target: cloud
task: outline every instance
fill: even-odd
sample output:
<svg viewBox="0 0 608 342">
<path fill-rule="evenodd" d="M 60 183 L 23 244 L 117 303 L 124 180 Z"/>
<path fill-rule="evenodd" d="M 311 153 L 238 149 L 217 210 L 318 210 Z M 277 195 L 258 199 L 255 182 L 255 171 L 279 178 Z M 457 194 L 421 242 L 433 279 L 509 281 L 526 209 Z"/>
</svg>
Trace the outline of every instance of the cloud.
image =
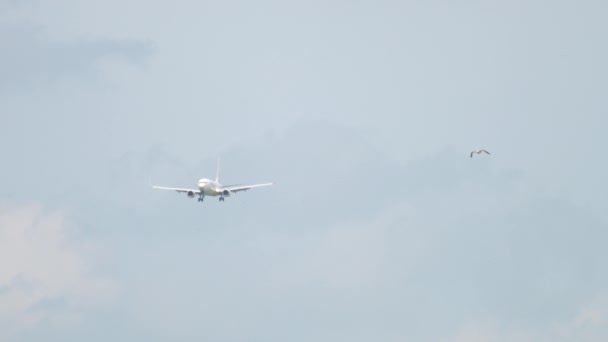
<svg viewBox="0 0 608 342">
<path fill-rule="evenodd" d="M 37 206 L 25 206 L 3 205 L 0 208 L 0 328 L 0 337 L 7 338 L 34 328 L 42 322 L 56 326 L 68 325 L 78 321 L 86 310 L 99 308 L 111 302 L 117 290 L 117 285 L 113 280 L 95 275 L 92 269 L 92 256 L 95 252 L 94 246 L 76 242 L 71 237 L 73 231 L 61 212 L 49 212 Z"/>
<path fill-rule="evenodd" d="M 556 340 L 571 341 L 600 341 L 608 339 L 608 294 L 603 293 L 596 296 L 580 309 L 576 316 L 568 323 L 561 325 L 556 328 Z"/>
<path fill-rule="evenodd" d="M 62 202 L 76 216 L 77 224 L 89 227 L 86 233 L 107 239 L 113 246 L 112 261 L 129 299 L 111 308 L 112 315 L 130 323 L 124 332 L 139 336 L 191 339 L 294 339 L 294 332 L 302 332 L 299 340 L 323 340 L 331 336 L 348 340 L 390 339 L 437 340 L 447 335 L 462 340 L 514 339 L 553 333 L 556 325 L 573 320 L 581 309 L 606 288 L 606 275 L 598 261 L 605 258 L 606 227 L 584 208 L 575 206 L 566 198 L 556 198 L 538 189 L 523 171 L 498 168 L 493 157 L 470 159 L 466 151 L 448 150 L 404 164 L 395 162 L 369 144 L 355 128 L 323 122 L 303 122 L 281 136 L 238 146 L 222 154 L 222 179 L 226 182 L 275 181 L 275 186 L 240 194 L 223 203 L 210 200 L 202 205 L 176 193 L 150 190 L 148 174 L 160 185 L 189 186 L 199 177 L 214 175 L 216 158 L 182 159 L 161 147 L 143 154 L 131 153 L 69 181 L 73 184 L 95 178 L 97 182 L 81 186 Z M 53 296 L 38 306 L 58 309 L 70 302 Z M 106 320 L 94 326 L 115 326 Z"/>
<path fill-rule="evenodd" d="M 105 71 L 103 62 L 118 58 L 134 64 L 140 63 L 152 54 L 154 50 L 149 43 L 133 40 L 105 40 L 101 39 L 86 41 L 63 42 L 52 41 L 46 37 L 44 29 L 36 27 L 20 25 L 16 26 L 0 25 L 0 41 L 3 45 L 3 52 L 0 56 L 0 72 L 3 76 L 0 80 L 0 94 L 11 92 L 21 93 L 34 90 L 41 86 L 64 80 L 93 78 L 98 77 L 97 71 Z"/>
<path fill-rule="evenodd" d="M 546 341 L 543 339 L 539 339 L 539 336 L 534 336 L 530 333 L 525 333 L 517 332 L 501 329 L 497 323 L 497 322 L 487 318 L 476 321 L 471 321 L 465 324 L 457 334 L 449 338 L 442 339 L 441 342 L 496 342 L 519 341 L 523 342 Z"/>
<path fill-rule="evenodd" d="M 524 329 L 514 329 L 505 325 L 499 320 L 488 318 L 476 320 L 471 320 L 462 326 L 459 332 L 454 336 L 441 340 L 445 342 L 502 342 L 515 341 L 530 342 L 534 341 L 543 342 L 555 341 L 559 342 L 576 341 L 584 342 L 603 341 L 608 339 L 608 297 L 604 294 L 599 294 L 589 301 L 581 305 L 570 318 L 554 322 L 545 329 L 539 329 L 535 327 Z"/>
<path fill-rule="evenodd" d="M 596 298 L 607 289 L 608 277 L 601 261 L 606 259 L 606 225 L 598 222 L 580 200 L 601 209 L 606 207 L 604 175 L 607 165 L 601 155 L 605 117 L 604 83 L 606 50 L 602 44 L 604 4 L 520 4 L 465 5 L 384 3 L 279 5 L 275 2 L 151 4 L 147 2 L 26 2 L 0 15 L 0 21 L 23 26 L 0 27 L 3 52 L 0 56 L 0 89 L 4 111 L 0 118 L 0 146 L 5 166 L 0 198 L 27 199 L 61 208 L 88 238 L 103 239 L 112 246 L 111 267 L 129 295 L 97 317 L 87 316 L 77 330 L 87 339 L 114 340 L 109 334 L 135 335 L 125 340 L 317 340 L 436 340 L 447 335 L 466 340 L 525 340 L 532 336 L 581 336 L 580 331 L 603 323 L 605 301 Z M 22 296 L 24 309 L 7 317 L 40 322 L 73 322 L 87 312 L 69 285 L 99 279 L 81 270 L 97 260 L 69 242 L 71 224 L 63 225 L 66 240 L 56 258 L 63 281 L 40 297 Z M 214 176 L 217 153 L 223 157 L 222 181 L 231 182 L 275 181 L 275 186 L 240 194 L 223 203 L 210 199 L 203 205 L 172 192 L 154 192 L 147 183 L 150 175 L 158 185 L 193 186 L 199 176 Z M 138 63 L 147 56 L 145 43 L 89 37 L 142 38 L 154 40 L 163 53 L 141 74 L 128 61 Z M 37 288 L 31 277 L 15 275 L 0 284 L 0 296 L 15 296 Z M 485 146 L 494 154 L 488 158 L 468 159 L 468 150 Z M 300 117 L 322 117 L 338 124 L 309 122 L 286 129 Z M 112 82 L 111 87 L 92 87 L 95 76 Z M 255 142 L 257 135 L 274 130 L 278 137 Z M 140 160 L 128 152 L 143 150 L 158 145 Z M 50 340 L 48 324 L 34 340 Z M 56 333 L 56 340 L 67 341 L 73 331 Z M 54 215 L 38 210 L 35 217 Z M 224 147 L 241 143 L 229 152 Z"/>
</svg>

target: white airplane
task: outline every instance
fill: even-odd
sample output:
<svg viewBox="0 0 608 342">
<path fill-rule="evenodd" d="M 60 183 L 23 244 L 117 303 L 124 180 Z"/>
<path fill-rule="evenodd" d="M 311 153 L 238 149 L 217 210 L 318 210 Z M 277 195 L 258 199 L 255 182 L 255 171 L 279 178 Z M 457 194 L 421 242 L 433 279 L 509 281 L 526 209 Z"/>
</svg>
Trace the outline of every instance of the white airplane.
<svg viewBox="0 0 608 342">
<path fill-rule="evenodd" d="M 215 181 L 211 180 L 207 178 L 203 178 L 198 181 L 198 189 L 190 189 L 166 187 L 154 186 L 152 187 L 156 189 L 169 190 L 177 191 L 179 193 L 186 193 L 189 198 L 192 198 L 198 195 L 198 202 L 203 202 L 205 196 L 220 196 L 218 201 L 224 201 L 226 196 L 227 197 L 234 193 L 241 191 L 245 191 L 254 188 L 272 185 L 272 183 L 268 183 L 249 185 L 234 185 L 224 186 L 219 183 L 220 162 L 218 158 L 217 172 Z"/>
</svg>

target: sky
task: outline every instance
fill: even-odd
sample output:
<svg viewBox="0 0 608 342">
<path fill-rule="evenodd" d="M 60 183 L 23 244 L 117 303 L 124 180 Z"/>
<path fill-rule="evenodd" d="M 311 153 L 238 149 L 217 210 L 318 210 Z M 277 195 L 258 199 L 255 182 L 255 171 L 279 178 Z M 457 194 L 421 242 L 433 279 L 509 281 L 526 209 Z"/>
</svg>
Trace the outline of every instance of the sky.
<svg viewBox="0 0 608 342">
<path fill-rule="evenodd" d="M 608 238 L 608 162 L 604 156 L 608 81 L 606 4 L 601 1 L 468 1 L 177 1 L 170 3 L 144 1 L 0 0 L 0 312 L 1 341 L 337 341 L 602 341 L 608 339 L 608 252 L 604 243 Z M 176 193 L 153 190 L 150 184 L 191 188 L 200 177 L 214 178 L 217 158 L 223 161 L 219 180 L 225 183 L 274 182 L 273 186 L 240 193 L 221 202 L 208 197 L 203 204 Z M 471 149 L 488 149 L 492 154 L 469 157 Z"/>
</svg>

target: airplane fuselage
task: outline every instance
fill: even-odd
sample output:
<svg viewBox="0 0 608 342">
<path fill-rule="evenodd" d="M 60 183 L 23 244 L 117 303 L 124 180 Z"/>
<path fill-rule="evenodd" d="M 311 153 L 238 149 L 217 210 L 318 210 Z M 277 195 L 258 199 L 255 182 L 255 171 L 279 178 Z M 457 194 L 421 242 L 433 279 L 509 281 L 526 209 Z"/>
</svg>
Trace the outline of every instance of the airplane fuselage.
<svg viewBox="0 0 608 342">
<path fill-rule="evenodd" d="M 229 196 L 230 192 L 224 189 L 222 185 L 218 182 L 205 178 L 198 180 L 198 189 L 206 196 Z"/>
</svg>

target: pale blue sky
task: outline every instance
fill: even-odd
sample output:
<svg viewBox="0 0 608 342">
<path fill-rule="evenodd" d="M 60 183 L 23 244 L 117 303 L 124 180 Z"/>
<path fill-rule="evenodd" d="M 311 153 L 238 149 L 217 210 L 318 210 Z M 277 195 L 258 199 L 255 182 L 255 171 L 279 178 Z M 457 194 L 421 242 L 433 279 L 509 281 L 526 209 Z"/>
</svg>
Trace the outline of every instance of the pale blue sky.
<svg viewBox="0 0 608 342">
<path fill-rule="evenodd" d="M 11 341 L 169 341 L 599 341 L 608 339 L 608 273 L 604 264 L 608 231 L 608 165 L 602 149 L 608 145 L 605 95 L 608 88 L 606 3 L 599 1 L 305 1 L 163 2 L 0 0 L 0 151 L 3 160 L 0 181 L 0 339 Z M 227 183 L 275 181 L 274 187 L 249 191 L 220 203 L 211 198 L 202 205 L 179 194 L 150 190 L 149 181 L 169 186 L 191 187 L 200 177 L 214 177 L 217 156 L 222 156 L 221 180 Z M 493 155 L 468 158 L 469 151 L 486 147 Z"/>
</svg>

